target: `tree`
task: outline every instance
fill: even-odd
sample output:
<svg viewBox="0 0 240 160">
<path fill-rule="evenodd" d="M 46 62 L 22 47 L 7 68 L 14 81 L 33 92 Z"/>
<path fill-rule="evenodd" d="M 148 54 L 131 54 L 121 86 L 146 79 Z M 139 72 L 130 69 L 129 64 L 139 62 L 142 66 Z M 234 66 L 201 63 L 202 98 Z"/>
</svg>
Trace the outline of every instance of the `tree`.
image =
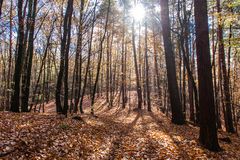
<svg viewBox="0 0 240 160">
<path fill-rule="evenodd" d="M 103 47 L 103 43 L 105 39 L 108 26 L 109 13 L 110 11 L 111 2 L 112 1 L 108 0 L 108 5 L 106 19 L 104 28 L 104 32 L 100 42 L 100 48 L 99 59 L 97 67 L 97 73 L 94 85 L 92 97 L 90 98 L 92 98 L 91 101 L 91 114 L 94 114 L 94 108 L 93 108 L 95 96 L 96 91 L 97 87 L 97 85 L 99 77 L 100 70 L 101 66 Z"/>
<path fill-rule="evenodd" d="M 167 69 L 168 88 L 170 99 L 170 100 L 172 111 L 172 122 L 179 125 L 184 124 L 184 119 L 182 110 L 182 106 L 180 100 L 178 88 L 177 84 L 176 71 L 175 61 L 174 56 L 174 51 L 173 53 L 170 31 L 170 26 L 169 13 L 168 0 L 162 0 L 160 1 L 161 9 L 161 16 L 162 32 L 164 44 L 165 56 L 166 63 Z"/>
<path fill-rule="evenodd" d="M 84 97 L 87 84 L 87 80 L 90 66 L 90 61 L 92 53 L 91 54 L 92 50 L 92 44 L 93 36 L 95 21 L 96 16 L 96 12 L 97 0 L 96 0 L 94 6 L 93 10 L 93 14 L 92 18 L 91 27 L 89 40 L 88 44 L 89 42 L 88 52 L 87 61 L 85 75 L 84 79 L 82 92 L 80 102 L 80 106 L 79 106 L 81 114 L 82 113 L 84 113 L 83 110 L 82 106 Z"/>
<path fill-rule="evenodd" d="M 135 68 L 136 80 L 137 85 L 136 88 L 137 86 L 138 102 L 138 109 L 141 109 L 142 107 L 142 91 L 139 78 L 139 73 L 137 59 L 136 51 L 135 38 L 135 21 L 133 18 L 132 27 L 132 42 L 134 58 L 134 64 Z"/>
<path fill-rule="evenodd" d="M 223 39 L 223 32 L 221 16 L 220 0 L 217 0 L 217 11 L 219 15 L 218 26 L 218 30 L 217 34 L 218 38 L 218 45 L 220 62 L 222 75 L 223 77 L 224 98 L 225 102 L 225 111 L 224 113 L 226 130 L 229 132 L 233 133 L 235 132 L 234 130 L 232 114 L 232 110 L 230 93 L 229 84 L 229 78 L 226 67 L 225 54 L 224 44 Z"/>
<path fill-rule="evenodd" d="M 30 106 L 30 107 L 29 111 L 31 111 L 33 106 L 33 102 L 35 102 L 35 100 L 37 92 L 39 85 L 40 79 L 44 68 L 43 68 L 46 62 L 46 60 L 48 53 L 47 55 L 50 46 L 50 42 L 53 32 L 55 28 L 54 27 L 55 21 L 56 23 L 56 17 L 53 21 L 50 32 L 49 33 L 47 37 L 46 47 L 45 47 L 43 56 L 41 65 L 40 66 L 40 71 L 36 81 L 36 83 L 33 91 L 32 102 Z"/>
<path fill-rule="evenodd" d="M 126 81 L 126 77 L 125 68 L 126 68 L 125 63 L 125 59 L 126 51 L 124 50 L 125 48 L 125 27 L 126 23 L 125 25 L 126 17 L 126 5 L 125 3 L 127 2 L 122 2 L 124 3 L 123 5 L 124 9 L 123 14 L 122 20 L 123 18 L 122 31 L 122 40 L 121 44 L 122 42 L 121 51 L 122 51 L 121 58 L 121 73 L 122 71 L 121 76 L 121 93 L 120 97 L 122 94 L 122 108 L 125 108 L 126 102 L 125 103 L 126 94 L 125 96 L 126 90 L 126 86 L 125 88 L 126 84 L 125 85 Z"/>
<path fill-rule="evenodd" d="M 11 106 L 10 110 L 13 112 L 18 112 L 20 111 L 19 106 L 20 108 L 20 82 L 22 71 L 22 64 L 24 53 L 24 18 L 22 8 L 23 10 L 23 0 L 18 0 L 18 39 L 17 52 L 15 66 L 14 77 L 13 82 L 14 80 L 14 86 L 13 88 L 14 92 L 11 101 Z"/>
<path fill-rule="evenodd" d="M 77 112 L 78 108 L 77 108 L 79 103 L 81 88 L 81 83 L 82 63 L 82 44 L 83 38 L 82 40 L 83 32 L 83 26 L 84 4 L 85 6 L 84 0 L 81 0 L 80 12 L 79 19 L 78 35 L 77 46 L 76 52 L 75 65 L 75 82 L 74 95 L 75 93 L 74 102 L 74 112 Z"/>
<path fill-rule="evenodd" d="M 27 54 L 24 59 L 25 59 L 23 77 L 23 86 L 22 91 L 23 95 L 22 98 L 22 102 L 21 107 L 23 112 L 27 112 L 28 110 L 29 93 L 30 87 L 30 82 L 32 66 L 33 53 L 34 47 L 34 37 L 35 25 L 35 21 L 37 6 L 37 0 L 29 0 L 29 16 L 28 18 L 29 28 L 28 43 Z"/>
<path fill-rule="evenodd" d="M 12 0 L 10 2 L 10 15 L 9 20 L 10 18 L 9 35 L 9 52 L 8 67 L 7 83 L 7 88 L 10 89 L 11 76 L 12 60 L 12 30 L 13 26 L 12 21 L 13 14 L 12 7 L 13 9 L 13 4 Z M 7 92 L 7 99 L 6 106 L 6 110 L 9 110 L 10 100 L 10 92 Z"/>
<path fill-rule="evenodd" d="M 71 23 L 73 8 L 73 0 L 68 0 L 67 8 L 66 11 L 64 19 L 63 30 L 63 36 L 61 42 L 61 51 L 60 68 L 57 80 L 56 93 L 56 109 L 58 113 L 61 113 L 67 116 L 68 106 L 68 57 L 70 44 L 71 36 Z M 62 109 L 61 102 L 61 90 L 63 78 L 64 75 L 64 105 Z"/>
<path fill-rule="evenodd" d="M 153 28 L 152 31 L 153 29 L 153 44 L 154 60 L 154 66 L 156 77 L 157 84 L 156 82 L 157 87 L 158 97 L 161 103 L 162 95 L 160 84 L 160 81 L 159 68 L 157 57 L 157 51 L 156 47 L 157 49 L 156 42 L 156 37 L 155 24 L 152 24 Z M 159 104 L 162 105 L 162 103 Z"/>
<path fill-rule="evenodd" d="M 207 5 L 207 0 L 194 0 L 194 7 L 196 30 L 196 39 L 197 61 L 198 76 L 199 88 L 199 95 L 200 117 L 200 134 L 199 139 L 201 144 L 208 149 L 214 151 L 218 151 L 220 148 L 218 143 L 216 123 L 215 107 L 214 102 L 213 84 L 212 79 L 211 64 L 210 59 L 209 36 L 208 22 Z"/>
<path fill-rule="evenodd" d="M 148 111 L 151 111 L 151 100 L 150 93 L 149 74 L 149 68 L 148 55 L 148 51 L 147 38 L 148 34 L 146 33 L 148 33 L 147 28 L 147 21 L 145 21 L 145 64 L 146 62 L 145 68 L 146 74 L 145 79 L 146 77 L 146 84 L 147 100 L 147 107 Z"/>
</svg>

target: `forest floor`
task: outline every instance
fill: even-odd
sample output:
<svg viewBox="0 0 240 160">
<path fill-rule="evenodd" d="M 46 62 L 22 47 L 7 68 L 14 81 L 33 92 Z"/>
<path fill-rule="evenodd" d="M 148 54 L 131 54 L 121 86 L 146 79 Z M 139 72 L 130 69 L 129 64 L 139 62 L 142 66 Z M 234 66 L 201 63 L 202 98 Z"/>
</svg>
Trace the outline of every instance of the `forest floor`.
<svg viewBox="0 0 240 160">
<path fill-rule="evenodd" d="M 201 147 L 197 141 L 199 129 L 189 124 L 181 126 L 171 124 L 170 120 L 163 114 L 155 109 L 150 113 L 146 111 L 134 111 L 135 104 L 128 105 L 123 110 L 119 105 L 112 108 L 108 108 L 103 100 L 95 104 L 96 116 L 89 115 L 89 108 L 85 108 L 85 114 L 81 115 L 81 119 L 74 119 L 72 115 L 67 118 L 63 118 L 52 112 L 53 108 L 46 109 L 47 113 L 21 113 L 21 114 L 5 112 L 0 112 L 0 159 L 47 159 L 51 160 L 56 159 L 185 159 L 240 159 L 240 138 L 233 134 L 228 134 L 224 132 L 219 132 L 219 138 L 229 137 L 231 141 L 230 143 L 219 141 L 223 151 L 217 153 L 211 152 Z"/>
</svg>

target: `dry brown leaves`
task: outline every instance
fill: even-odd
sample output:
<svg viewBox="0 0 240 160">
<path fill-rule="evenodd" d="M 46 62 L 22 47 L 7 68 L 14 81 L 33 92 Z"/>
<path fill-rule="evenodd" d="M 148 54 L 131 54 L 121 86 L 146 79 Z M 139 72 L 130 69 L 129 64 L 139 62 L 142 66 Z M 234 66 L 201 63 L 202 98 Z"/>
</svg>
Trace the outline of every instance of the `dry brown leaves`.
<svg viewBox="0 0 240 160">
<path fill-rule="evenodd" d="M 236 135 L 232 135 L 222 132 L 219 133 L 219 137 L 230 137 L 232 142 L 230 144 L 220 141 L 220 145 L 224 151 L 215 153 L 202 148 L 197 141 L 198 135 L 198 128 L 189 125 L 179 126 L 173 124 L 162 114 L 158 112 L 149 113 L 144 111 L 142 112 L 130 112 L 128 108 L 124 110 L 120 109 L 108 109 L 102 106 L 97 111 L 97 118 L 86 114 L 81 116 L 84 121 L 73 120 L 71 117 L 63 119 L 53 114 L 42 114 L 30 113 L 18 114 L 5 112 L 0 113 L 0 159 L 78 159 L 185 159 L 239 159 L 240 155 L 238 148 L 240 144 L 240 139 Z"/>
</svg>

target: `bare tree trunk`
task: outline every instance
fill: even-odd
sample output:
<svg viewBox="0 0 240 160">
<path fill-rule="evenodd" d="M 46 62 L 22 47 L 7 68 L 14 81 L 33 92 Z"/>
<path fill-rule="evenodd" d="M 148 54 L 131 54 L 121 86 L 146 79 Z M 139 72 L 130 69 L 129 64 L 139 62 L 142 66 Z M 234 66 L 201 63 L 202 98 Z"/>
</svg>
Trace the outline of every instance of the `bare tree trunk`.
<svg viewBox="0 0 240 160">
<path fill-rule="evenodd" d="M 111 2 L 112 1 L 108 0 L 108 7 L 107 11 L 106 20 L 105 24 L 103 37 L 101 38 L 100 47 L 99 59 L 97 69 L 97 73 L 94 85 L 92 97 L 90 98 L 92 98 L 91 101 L 91 114 L 94 114 L 94 108 L 93 108 L 95 97 L 96 90 L 99 77 L 99 75 L 101 67 L 102 54 L 103 50 L 103 43 L 105 39 L 108 25 L 109 14 L 110 10 Z"/>
<path fill-rule="evenodd" d="M 139 60 L 138 65 L 139 63 L 138 67 L 139 71 L 138 70 L 139 76 L 139 82 L 141 87 L 144 88 L 144 81 L 143 77 L 144 79 L 143 72 L 144 74 L 144 69 L 142 69 L 144 65 L 142 65 L 144 62 L 142 56 L 141 41 L 141 22 L 139 22 L 138 25 L 139 25 L 138 36 L 138 62 Z M 141 95 L 143 96 L 142 99 L 144 99 L 144 95 L 143 97 L 144 94 Z"/>
<path fill-rule="evenodd" d="M 32 68 L 33 51 L 34 49 L 34 35 L 35 25 L 35 21 L 37 6 L 37 0 L 34 0 L 33 2 L 33 6 L 31 5 L 33 9 L 32 8 L 32 13 L 29 14 L 31 14 L 30 21 L 30 26 L 28 42 L 27 57 L 25 64 L 25 76 L 22 76 L 26 78 L 23 85 L 24 86 L 22 92 L 23 92 L 22 101 L 22 110 L 23 112 L 27 112 L 29 111 L 28 106 L 29 97 L 30 87 L 31 72 Z M 31 0 L 29 0 L 30 3 Z"/>
<path fill-rule="evenodd" d="M 33 92 L 32 100 L 29 111 L 31 111 L 33 106 L 33 104 L 35 101 L 35 96 L 37 92 L 40 80 L 42 73 L 46 58 L 47 58 L 48 49 L 50 45 L 50 41 L 52 34 L 54 30 L 54 25 L 56 21 L 56 18 L 53 22 L 52 27 L 51 25 L 51 30 L 47 38 L 46 49 L 45 47 L 44 53 L 40 67 L 39 74 L 38 73 L 38 78 L 35 79 L 37 79 Z"/>
<path fill-rule="evenodd" d="M 13 95 L 11 99 L 11 109 L 9 109 L 13 112 L 19 112 L 20 102 L 19 103 L 20 97 L 20 83 L 22 71 L 22 62 L 24 55 L 24 43 L 23 45 L 24 39 L 24 18 L 22 10 L 23 6 L 23 0 L 18 0 L 18 40 L 17 51 L 15 67 L 14 77 L 13 82 L 14 80 L 14 85 L 13 89 L 14 91 Z"/>
<path fill-rule="evenodd" d="M 160 1 L 161 9 L 161 20 L 164 44 L 165 54 L 166 64 L 167 68 L 168 86 L 169 93 L 171 106 L 172 110 L 172 122 L 180 125 L 185 123 L 182 110 L 182 106 L 180 101 L 178 88 L 176 76 L 176 68 L 175 63 L 174 54 L 170 37 L 171 37 L 170 31 L 169 12 L 168 4 L 168 0 L 162 0 Z"/>
<path fill-rule="evenodd" d="M 137 87 L 138 101 L 138 109 L 141 109 L 142 107 L 142 91 L 139 79 L 139 73 L 137 61 L 136 49 L 135 40 L 135 27 L 134 29 L 135 24 L 135 20 L 133 18 L 132 27 L 132 43 L 133 47 L 134 61 L 135 70 L 136 78 Z"/>
<path fill-rule="evenodd" d="M 121 56 L 122 54 L 121 63 L 121 86 L 122 102 L 122 108 L 125 108 L 125 89 L 126 91 L 125 84 L 126 86 L 125 81 L 125 75 L 126 77 L 124 70 L 125 72 L 125 52 L 126 54 L 125 47 L 125 25 L 126 7 L 124 3 L 123 23 L 122 34 L 122 52 Z"/>
<path fill-rule="evenodd" d="M 95 20 L 96 12 L 97 0 L 95 0 L 95 2 L 93 12 L 93 17 L 91 25 L 91 31 L 89 39 L 89 44 L 88 53 L 87 64 L 85 73 L 84 82 L 83 86 L 82 91 L 80 102 L 80 104 L 79 108 L 81 113 L 85 113 L 83 111 L 82 105 L 84 97 L 87 84 L 88 73 L 89 71 L 90 63 L 92 48 L 92 43 L 93 35 Z"/>
<path fill-rule="evenodd" d="M 109 89 L 110 93 L 110 98 L 109 102 L 110 100 L 109 106 L 112 107 L 113 105 L 113 94 L 114 90 L 113 81 L 113 75 L 112 71 L 113 73 L 112 66 L 112 51 L 113 37 L 114 33 L 112 33 L 111 42 L 110 49 L 109 53 L 110 51 L 109 58 L 109 64 L 110 62 L 109 67 L 109 72 L 110 76 L 109 74 L 110 82 L 109 87 L 110 91 Z"/>
<path fill-rule="evenodd" d="M 7 51 L 7 47 L 5 47 L 6 45 L 2 48 L 4 48 L 4 50 L 1 54 L 2 66 L 2 74 L 1 78 L 2 76 L 1 81 L 4 83 L 1 83 L 1 88 L 3 88 L 2 91 L 2 93 L 0 92 L 4 98 L 2 98 L 1 103 L 0 111 L 3 111 L 5 106 L 5 102 L 6 90 L 7 90 L 6 85 L 6 63 L 4 51 L 5 52 Z"/>
<path fill-rule="evenodd" d="M 225 124 L 227 132 L 229 132 L 234 133 L 235 131 L 234 130 L 232 114 L 231 101 L 230 92 L 229 83 L 229 79 L 226 67 L 225 54 L 223 40 L 223 35 L 222 24 L 221 20 L 219 18 L 218 27 L 218 36 L 219 44 L 218 42 L 219 48 L 219 54 L 221 62 L 221 66 L 223 77 L 224 96 L 225 102 L 226 113 L 225 120 Z M 217 11 L 219 15 L 219 16 L 221 19 L 221 11 L 220 4 L 220 0 L 217 0 Z"/>
<path fill-rule="evenodd" d="M 78 110 L 78 107 L 77 107 L 79 103 L 81 88 L 81 78 L 82 62 L 82 44 L 83 20 L 83 15 L 84 5 L 84 0 L 81 0 L 80 14 L 79 21 L 78 34 L 77 47 L 76 51 L 75 66 L 75 80 L 74 97 L 74 107 L 73 111 L 75 114 Z"/>
<path fill-rule="evenodd" d="M 214 20 L 214 15 L 212 15 L 212 29 L 213 27 L 212 32 L 212 55 L 213 53 L 212 60 L 213 76 L 213 80 L 214 92 L 215 102 L 215 106 L 217 122 L 217 128 L 219 128 L 220 130 L 221 126 L 220 111 L 219 101 L 218 98 L 219 100 L 219 95 L 217 82 L 216 65 L 216 46 L 218 45 L 215 45 L 215 40 L 214 29 L 215 31 L 214 27 L 214 23 L 215 19 Z M 214 9 L 213 7 L 213 11 L 214 13 Z"/>
<path fill-rule="evenodd" d="M 106 50 L 107 54 L 107 57 L 106 64 L 107 62 L 106 67 L 106 102 L 109 103 L 109 92 L 110 86 L 109 88 L 110 78 L 110 70 L 109 72 L 110 68 L 109 70 L 110 66 L 110 53 L 111 55 L 110 50 L 110 38 L 111 34 L 109 33 L 108 32 L 107 39 L 107 52 Z"/>
<path fill-rule="evenodd" d="M 145 76 L 146 80 L 146 85 L 147 101 L 147 108 L 150 113 L 151 111 L 151 105 L 150 92 L 149 75 L 149 71 L 148 56 L 148 52 L 147 37 L 148 36 L 147 32 L 148 34 L 147 29 L 147 23 L 145 20 L 145 60 L 146 64 L 145 68 L 146 72 L 146 78 Z"/>
<path fill-rule="evenodd" d="M 69 6 L 68 20 L 67 39 L 65 55 L 64 61 L 65 59 L 64 74 L 64 99 L 63 114 L 67 116 L 68 108 L 68 76 L 69 60 L 69 51 L 71 39 L 71 24 L 72 20 L 73 6 L 73 0 L 69 0 L 68 4 Z"/>
<path fill-rule="evenodd" d="M 61 53 L 60 68 L 57 81 L 56 94 L 56 109 L 58 113 L 61 113 L 67 116 L 68 104 L 68 57 L 70 41 L 71 33 L 71 23 L 73 8 L 73 0 L 68 0 L 67 10 L 66 11 L 64 19 L 63 30 L 63 35 L 61 43 Z M 61 94 L 62 82 L 64 79 L 64 104 L 62 109 L 61 100 Z"/>
<path fill-rule="evenodd" d="M 7 88 L 9 89 L 11 88 L 10 84 L 12 77 L 11 77 L 12 61 L 12 29 L 13 25 L 12 21 L 13 17 L 13 4 L 12 0 L 10 2 L 10 16 L 9 20 L 10 18 L 9 35 L 10 33 L 9 38 L 9 52 L 8 67 L 7 83 Z M 6 110 L 9 110 L 10 100 L 10 91 L 7 91 L 7 95 Z M 0 16 L 1 18 L 1 14 Z"/>
<path fill-rule="evenodd" d="M 155 33 L 156 34 L 154 26 L 154 23 L 153 26 L 153 42 L 154 58 L 154 65 L 156 77 L 157 90 L 159 101 L 161 102 L 161 92 L 160 81 L 160 77 L 158 67 L 157 55 L 156 44 L 156 37 Z M 160 107 L 162 104 L 162 103 L 160 103 Z"/>
<path fill-rule="evenodd" d="M 201 144 L 208 149 L 214 151 L 218 151 L 220 148 L 218 143 L 216 123 L 215 107 L 214 102 L 214 98 L 213 87 L 211 67 L 210 57 L 209 36 L 208 24 L 207 1 L 205 0 L 194 0 L 194 9 L 196 28 L 196 45 L 197 53 L 198 71 L 199 93 L 200 115 L 200 134 L 199 139 Z"/>
</svg>

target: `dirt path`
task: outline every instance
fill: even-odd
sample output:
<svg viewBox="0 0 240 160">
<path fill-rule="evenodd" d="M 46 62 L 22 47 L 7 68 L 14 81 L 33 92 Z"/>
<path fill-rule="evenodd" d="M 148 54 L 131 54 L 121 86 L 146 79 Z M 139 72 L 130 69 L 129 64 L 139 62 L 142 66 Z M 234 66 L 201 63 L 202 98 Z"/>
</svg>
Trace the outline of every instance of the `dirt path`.
<svg viewBox="0 0 240 160">
<path fill-rule="evenodd" d="M 70 117 L 64 119 L 54 114 L 48 113 L 43 114 L 35 113 L 18 114 L 10 113 L 0 113 L 0 159 L 81 159 L 185 159 L 239 159 L 240 155 L 238 148 L 240 142 L 238 137 L 234 135 L 227 135 L 224 133 L 220 133 L 220 137 L 225 136 L 231 136 L 232 144 L 221 142 L 221 147 L 227 151 L 216 153 L 212 153 L 202 148 L 197 142 L 198 134 L 198 128 L 189 125 L 179 126 L 171 124 L 167 117 L 155 109 L 152 113 L 145 111 L 133 111 L 135 104 L 128 105 L 123 111 L 120 107 L 108 108 L 102 100 L 95 105 L 96 117 L 91 116 L 87 107 L 84 115 L 81 115 L 83 121 L 75 120 Z"/>
</svg>

